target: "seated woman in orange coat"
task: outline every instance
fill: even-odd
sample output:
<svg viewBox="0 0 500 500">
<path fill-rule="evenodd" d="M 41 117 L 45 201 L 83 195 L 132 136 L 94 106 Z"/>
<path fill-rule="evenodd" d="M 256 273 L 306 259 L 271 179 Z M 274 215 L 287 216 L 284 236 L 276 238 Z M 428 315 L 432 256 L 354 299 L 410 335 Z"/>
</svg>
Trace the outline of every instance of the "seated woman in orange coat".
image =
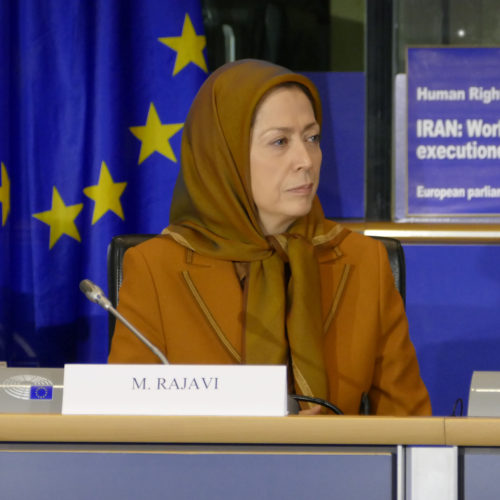
<svg viewBox="0 0 500 500">
<path fill-rule="evenodd" d="M 368 393 L 373 414 L 424 415 L 432 413 L 427 392 L 421 379 L 414 348 L 410 340 L 402 299 L 396 290 L 384 246 L 325 218 L 316 194 L 322 157 L 320 146 L 321 106 L 316 88 L 308 78 L 264 61 L 246 60 L 224 65 L 209 77 L 194 100 L 185 124 L 182 142 L 181 170 L 174 191 L 169 226 L 157 237 L 127 251 L 123 265 L 124 279 L 120 292 L 119 311 L 166 354 L 171 363 L 217 363 L 288 364 L 289 380 L 291 392 L 330 400 L 347 414 L 357 414 L 363 393 Z M 155 363 L 159 360 L 123 326 L 117 323 L 109 359 L 113 363 Z"/>
</svg>

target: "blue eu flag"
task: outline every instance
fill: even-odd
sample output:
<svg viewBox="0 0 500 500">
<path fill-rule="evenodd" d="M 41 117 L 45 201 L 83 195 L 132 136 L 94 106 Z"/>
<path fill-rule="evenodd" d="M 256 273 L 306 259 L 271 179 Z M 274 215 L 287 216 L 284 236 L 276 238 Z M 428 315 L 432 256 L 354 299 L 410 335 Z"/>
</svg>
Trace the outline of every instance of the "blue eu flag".
<svg viewBox="0 0 500 500">
<path fill-rule="evenodd" d="M 0 3 L 0 218 L 0 357 L 11 365 L 60 366 L 66 362 L 105 362 L 107 355 L 107 314 L 82 296 L 77 285 L 82 278 L 89 278 L 102 286 L 106 283 L 106 250 L 112 235 L 137 232 L 158 232 L 168 224 L 170 198 L 179 167 L 180 142 L 184 121 L 191 102 L 207 74 L 205 43 L 199 0 L 113 0 L 107 1 L 67 0 L 63 2 L 20 1 Z"/>
<path fill-rule="evenodd" d="M 31 386 L 30 389 L 30 399 L 41 400 L 52 400 L 53 398 L 53 387 L 51 386 Z"/>
</svg>

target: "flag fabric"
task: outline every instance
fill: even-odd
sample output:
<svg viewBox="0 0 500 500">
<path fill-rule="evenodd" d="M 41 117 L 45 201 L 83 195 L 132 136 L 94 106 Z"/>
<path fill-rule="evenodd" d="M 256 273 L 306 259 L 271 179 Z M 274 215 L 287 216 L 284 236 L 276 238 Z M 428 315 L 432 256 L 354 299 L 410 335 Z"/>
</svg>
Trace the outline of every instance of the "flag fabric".
<svg viewBox="0 0 500 500">
<path fill-rule="evenodd" d="M 12 366 L 59 366 L 72 362 L 106 362 L 108 346 L 107 313 L 85 299 L 79 290 L 79 282 L 87 277 L 106 290 L 106 250 L 112 236 L 127 233 L 157 233 L 168 224 L 170 198 L 179 168 L 182 128 L 191 102 L 207 74 L 201 7 L 198 0 L 119 0 L 99 1 L 77 0 L 19 0 L 0 2 L 0 211 L 0 359 Z"/>
</svg>

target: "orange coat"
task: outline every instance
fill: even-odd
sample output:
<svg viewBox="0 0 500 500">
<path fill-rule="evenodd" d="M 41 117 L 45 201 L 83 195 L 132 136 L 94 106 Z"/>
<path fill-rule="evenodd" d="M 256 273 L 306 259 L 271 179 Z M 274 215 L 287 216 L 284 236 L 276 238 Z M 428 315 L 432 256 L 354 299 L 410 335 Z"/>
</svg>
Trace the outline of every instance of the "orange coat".
<svg viewBox="0 0 500 500">
<path fill-rule="evenodd" d="M 323 315 L 325 326 L 324 350 L 329 386 L 329 399 L 347 414 L 358 414 L 362 392 L 368 392 L 373 413 L 389 415 L 430 415 L 431 409 L 427 391 L 420 377 L 415 351 L 409 337 L 407 321 L 402 300 L 395 287 L 385 248 L 380 242 L 356 233 L 350 233 L 339 245 L 320 258 Z M 120 292 L 119 311 L 157 346 L 164 352 L 171 363 L 196 364 L 219 364 L 238 363 L 242 352 L 243 292 L 232 262 L 205 257 L 185 248 L 167 237 L 160 236 L 128 250 L 123 263 L 124 279 Z M 109 363 L 158 363 L 158 358 L 118 321 L 109 358 Z"/>
</svg>

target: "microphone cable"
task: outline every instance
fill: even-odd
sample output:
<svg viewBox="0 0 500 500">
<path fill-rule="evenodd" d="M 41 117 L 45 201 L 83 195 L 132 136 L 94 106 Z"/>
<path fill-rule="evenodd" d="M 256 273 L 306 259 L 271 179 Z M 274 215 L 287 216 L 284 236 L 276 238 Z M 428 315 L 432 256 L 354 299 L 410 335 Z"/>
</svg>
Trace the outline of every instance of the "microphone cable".
<svg viewBox="0 0 500 500">
<path fill-rule="evenodd" d="M 463 402 L 462 398 L 457 398 L 457 399 L 454 404 L 451 415 L 453 417 L 459 416 L 463 416 L 464 403 Z"/>
<path fill-rule="evenodd" d="M 315 397 L 306 396 L 295 394 L 291 394 L 290 397 L 297 401 L 307 402 L 320 405 L 330 410 L 334 413 L 338 415 L 343 415 L 342 410 L 335 405 L 323 399 Z"/>
</svg>

